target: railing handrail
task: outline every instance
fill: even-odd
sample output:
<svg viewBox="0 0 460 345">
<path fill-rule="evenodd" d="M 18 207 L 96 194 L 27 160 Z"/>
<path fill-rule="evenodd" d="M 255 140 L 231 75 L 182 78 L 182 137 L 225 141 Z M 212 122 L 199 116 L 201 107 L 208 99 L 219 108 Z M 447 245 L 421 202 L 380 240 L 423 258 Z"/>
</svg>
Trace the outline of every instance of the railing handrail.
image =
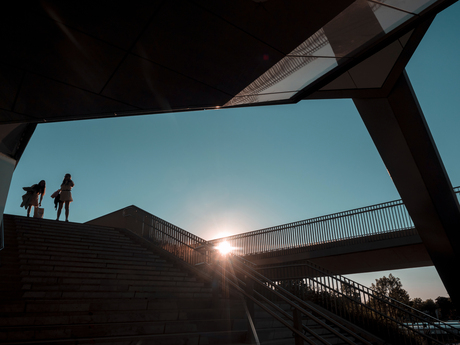
<svg viewBox="0 0 460 345">
<path fill-rule="evenodd" d="M 144 210 L 143 210 L 136 206 L 128 206 L 123 209 L 124 213 L 126 209 L 134 209 L 136 213 L 137 212 L 145 214 L 144 215 L 153 219 L 157 222 L 167 226 L 175 230 L 192 239 L 198 243 L 205 243 L 209 242 L 203 239 L 198 236 L 191 233 L 186 230 L 166 221 L 166 220 L 160 218 Z M 144 222 L 145 225 L 151 226 L 151 225 Z M 157 229 L 158 231 L 162 231 L 161 229 Z"/>
<path fill-rule="evenodd" d="M 302 339 L 312 345 L 316 344 L 307 338 L 300 332 L 288 323 L 282 318 L 261 302 L 238 285 L 246 284 L 239 279 L 234 274 L 224 267 L 219 265 L 219 268 L 225 272 L 225 274 L 220 273 L 218 269 L 216 272 L 227 284 L 232 286 L 235 290 L 245 296 L 264 310 L 271 316 L 281 323 Z M 280 310 L 278 306 L 269 300 L 267 299 L 263 299 L 271 308 L 279 310 L 282 314 L 288 318 L 291 316 L 285 314 L 284 311 Z M 320 337 L 321 336 L 316 335 L 318 340 L 322 342 L 327 345 L 331 345 L 329 343 Z M 231 276 L 234 277 L 237 282 L 235 283 L 233 280 L 229 279 L 229 273 L 231 273 Z"/>
<path fill-rule="evenodd" d="M 282 293 L 288 296 L 298 304 L 303 307 L 308 309 L 313 310 L 318 313 L 325 318 L 330 322 L 336 324 L 335 320 L 328 317 L 328 316 L 288 291 L 250 267 L 247 267 L 250 272 L 249 274 L 247 271 L 243 272 L 247 275 L 250 274 L 254 275 L 253 279 L 258 279 L 264 282 L 269 283 L 271 288 L 282 291 Z M 443 344 L 443 343 L 421 332 L 418 328 L 410 327 L 410 325 L 406 323 L 401 322 L 388 315 L 384 314 L 377 310 L 367 305 L 359 303 L 364 307 L 378 314 L 382 317 L 388 319 L 400 327 L 408 330 L 424 338 L 428 338 L 429 340 L 438 344 Z M 351 301 L 356 302 L 349 297 L 345 295 L 337 290 L 334 291 L 341 294 L 345 297 L 349 298 Z M 382 299 L 380 299 L 384 302 L 388 304 L 392 304 Z M 445 329 L 438 327 L 439 330 L 446 331 Z M 438 323 L 443 321 L 437 320 Z"/>
<path fill-rule="evenodd" d="M 229 242 L 233 247 L 238 248 L 237 253 L 241 256 L 269 253 L 273 254 L 278 251 L 307 247 L 319 244 L 326 244 L 331 245 L 343 240 L 355 240 L 369 236 L 385 234 L 390 237 L 396 237 L 402 230 L 416 229 L 405 207 L 403 201 L 401 199 L 317 217 L 295 222 L 288 223 L 258 230 L 243 233 L 208 241 L 211 245 L 224 241 Z M 453 188 L 453 192 L 459 196 L 460 186 Z"/>
<path fill-rule="evenodd" d="M 435 318 L 430 315 L 423 312 L 401 302 L 376 291 L 350 279 L 337 274 L 334 274 L 325 269 L 320 267 L 307 260 L 299 264 L 273 266 L 265 267 L 267 266 L 258 267 L 259 270 L 275 268 L 279 267 L 282 268 L 291 268 L 296 265 L 303 266 L 307 266 L 321 274 L 322 277 L 326 277 L 351 286 L 360 293 L 371 295 L 372 297 L 401 311 L 415 318 L 420 322 L 427 323 L 434 326 L 434 328 L 447 332 L 454 336 L 457 336 L 458 330 L 454 327 L 441 320 Z M 380 312 L 361 302 L 354 300 L 349 296 L 338 290 L 332 288 L 333 292 L 348 299 L 380 314 Z M 404 323 L 394 320 L 405 328 L 413 329 L 412 327 L 408 327 Z M 326 285 L 319 281 L 315 281 L 319 284 Z M 313 280 L 316 278 L 308 278 Z M 332 287 L 326 286 L 330 289 Z"/>
<path fill-rule="evenodd" d="M 315 223 L 321 221 L 339 218 L 347 217 L 347 216 L 365 213 L 372 211 L 388 208 L 400 205 L 404 205 L 403 199 L 398 199 L 396 200 L 390 201 L 353 209 L 316 217 L 310 218 L 303 220 L 282 224 L 266 228 L 251 231 L 216 239 L 211 240 L 208 242 L 218 242 L 224 240 L 230 240 L 235 238 L 246 237 L 257 235 L 261 233 L 267 233 L 294 226 L 298 226 L 300 224 L 304 224 Z M 460 194 L 460 186 L 452 188 L 455 194 Z"/>
<path fill-rule="evenodd" d="M 397 209 L 405 206 L 400 200 L 388 203 L 378 204 L 375 208 L 367 207 L 328 215 L 254 231 L 208 241 L 212 244 L 218 243 L 225 240 L 239 249 L 238 254 L 243 256 L 311 246 L 317 244 L 323 244 L 381 234 L 391 234 L 400 231 L 414 228 L 412 221 L 405 209 Z M 379 214 L 385 211 L 399 213 L 390 220 Z M 390 226 L 390 222 L 400 224 L 395 228 Z M 247 243 L 252 242 L 252 246 Z"/>
<path fill-rule="evenodd" d="M 230 255 L 244 265 L 242 266 L 231 265 L 232 266 L 257 283 L 261 287 L 273 293 L 284 301 L 290 305 L 290 307 L 298 310 L 320 324 L 328 330 L 333 333 L 344 341 L 350 344 L 355 344 L 338 332 L 332 327 L 317 317 L 311 314 L 312 311 L 319 315 L 334 326 L 347 333 L 350 331 L 340 323 L 312 306 L 305 303 L 305 302 L 281 287 L 277 285 L 269 279 L 265 277 L 250 267 L 246 265 L 246 261 L 235 255 Z M 369 342 L 357 334 L 353 333 L 352 336 L 358 340 L 365 344 L 370 344 Z M 265 301 L 275 307 L 278 307 L 274 303 L 264 297 L 264 301 Z M 265 285 L 268 281 L 271 285 L 272 289 Z M 284 314 L 285 317 L 292 319 L 291 315 Z M 259 298 L 264 296 L 258 294 Z M 298 304 L 294 303 L 293 300 L 297 302 Z M 304 324 L 303 328 L 307 328 Z"/>
<path fill-rule="evenodd" d="M 228 274 L 225 274 L 223 278 L 238 291 L 242 293 L 247 297 L 251 299 L 254 303 L 258 304 L 261 308 L 265 310 L 273 317 L 290 329 L 294 333 L 308 343 L 315 344 L 305 337 L 305 335 L 300 332 L 288 323 L 281 317 L 275 313 L 274 313 L 262 303 L 242 289 L 230 279 Z M 176 239 L 177 242 L 184 244 L 190 250 L 196 253 L 201 256 L 204 254 L 202 252 L 198 251 L 195 247 L 188 245 L 179 239 Z M 360 339 L 360 337 L 344 327 L 344 326 L 337 323 L 337 327 L 341 328 L 343 331 L 353 335 L 353 337 Z M 163 221 L 163 224 L 170 224 L 172 229 L 177 230 L 179 228 L 181 235 L 186 235 L 182 232 L 186 231 L 175 226 L 167 222 Z M 278 308 L 275 303 L 269 300 L 265 300 L 266 303 L 270 305 L 271 308 Z M 321 320 L 318 319 L 307 313 L 306 316 L 315 321 L 321 323 Z M 297 309 L 304 314 L 307 312 L 298 306 L 292 305 L 293 307 Z M 149 216 L 153 219 L 158 219 L 156 217 L 142 210 L 141 210 L 144 214 Z M 339 334 L 338 336 L 348 343 L 353 344 L 345 337 Z M 229 273 L 236 278 L 235 272 L 231 272 L 221 266 L 221 268 L 226 270 L 227 273 Z M 166 231 L 160 231 L 161 233 L 166 235 L 171 238 L 175 237 L 165 232 Z M 145 222 L 142 218 L 141 222 L 149 227 L 153 226 Z M 240 258 L 241 262 L 246 262 L 248 261 L 244 258 Z M 322 340 L 318 338 L 320 340 L 325 344 L 330 344 L 323 339 Z M 189 238 L 195 238 L 195 236 L 186 236 Z M 289 320 L 293 318 L 289 315 L 287 315 Z M 337 333 L 332 328 L 330 332 Z M 249 267 L 246 263 L 243 266 Z M 364 341 L 364 344 L 371 344 Z M 241 285 L 245 283 L 240 281 Z M 136 206 L 135 210 L 139 209 Z M 267 286 L 263 288 L 268 289 Z M 154 241 L 153 244 L 157 244 Z M 206 245 L 206 242 L 202 243 Z M 135 207 L 128 207 L 131 208 Z M 168 250 L 167 248 L 164 249 Z"/>
<path fill-rule="evenodd" d="M 259 301 L 242 289 L 230 279 L 228 274 L 224 274 L 222 278 L 229 284 L 233 286 L 236 290 L 252 300 L 273 317 L 278 321 L 290 329 L 294 333 L 305 341 L 313 345 L 315 344 L 312 342 L 301 333 L 275 313 L 274 313 L 268 308 Z M 195 252 L 199 255 L 205 255 L 193 247 L 188 245 L 182 241 L 176 239 L 177 242 L 181 243 L 191 250 Z M 172 225 L 170 227 L 182 234 L 186 231 L 175 226 L 163 220 L 162 224 Z M 142 210 L 141 211 L 146 215 L 150 216 L 157 221 L 158 218 Z M 270 301 L 266 301 L 272 308 L 276 308 L 276 305 Z M 173 238 L 173 236 L 165 232 L 160 230 L 161 233 L 169 237 Z M 124 210 L 131 208 L 135 210 L 141 210 L 135 207 L 130 206 Z M 232 273 L 225 268 L 221 266 L 221 270 L 222 269 L 226 270 L 226 273 Z M 142 219 L 141 221 L 144 225 L 151 226 L 150 224 L 146 224 Z M 321 341 L 327 345 L 330 344 L 326 341 Z M 195 239 L 195 236 L 187 236 L 187 237 Z M 203 239 L 204 244 L 206 243 Z"/>
<path fill-rule="evenodd" d="M 194 250 L 195 248 L 184 242 L 176 238 L 171 235 L 160 229 L 155 229 L 158 231 L 162 233 L 162 234 L 171 238 L 173 238 L 178 242 L 185 246 L 189 247 L 189 248 Z M 157 218 L 159 222 L 164 222 L 163 224 L 171 225 L 173 227 L 180 231 L 181 230 L 185 232 L 187 232 L 186 231 L 177 227 L 172 224 L 162 220 L 152 215 L 153 218 Z M 149 226 L 151 225 L 146 224 Z M 189 234 L 188 231 L 187 234 Z"/>
<path fill-rule="evenodd" d="M 211 240 L 208 242 L 218 242 L 224 240 L 230 240 L 245 237 L 250 237 L 261 234 L 273 232 L 305 224 L 310 224 L 328 220 L 347 217 L 351 215 L 355 215 L 392 207 L 400 205 L 404 205 L 403 204 L 402 200 L 396 200 L 388 202 L 373 205 L 349 210 L 316 217 L 294 222 L 279 225 L 247 232 L 242 233 L 221 238 Z"/>
</svg>

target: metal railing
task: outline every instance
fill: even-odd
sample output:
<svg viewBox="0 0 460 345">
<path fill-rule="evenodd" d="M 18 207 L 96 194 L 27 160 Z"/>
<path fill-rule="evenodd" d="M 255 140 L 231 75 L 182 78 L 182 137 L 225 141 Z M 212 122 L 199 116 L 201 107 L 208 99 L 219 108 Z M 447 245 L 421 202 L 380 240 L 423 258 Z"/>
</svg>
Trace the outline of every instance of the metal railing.
<svg viewBox="0 0 460 345">
<path fill-rule="evenodd" d="M 127 229 L 147 240 L 153 244 L 177 256 L 186 262 L 193 265 L 204 263 L 206 268 L 212 267 L 212 273 L 218 276 L 224 290 L 224 286 L 231 286 L 233 290 L 243 295 L 258 306 L 281 324 L 288 328 L 294 336 L 300 338 L 308 344 L 317 344 L 312 339 L 312 337 L 326 345 L 331 344 L 321 336 L 312 332 L 305 324 L 295 325 L 298 320 L 294 315 L 300 313 L 301 317 L 325 328 L 328 333 L 338 337 L 347 344 L 355 344 L 352 339 L 357 339 L 361 344 L 372 345 L 368 341 L 355 334 L 335 320 L 309 306 L 300 306 L 291 300 L 297 298 L 282 288 L 283 294 L 280 287 L 273 289 L 267 286 L 267 279 L 261 280 L 252 275 L 261 275 L 253 271 L 249 271 L 251 263 L 241 258 L 233 257 L 238 261 L 239 265 L 221 265 L 215 258 L 215 251 L 202 239 L 161 219 L 135 207 L 128 207 L 123 210 L 123 216 L 127 218 Z M 266 297 L 275 294 L 270 298 L 287 303 L 291 308 L 296 309 L 295 313 L 285 311 Z M 258 289 L 248 289 L 245 282 L 249 278 L 245 279 L 241 276 L 249 277 L 257 283 Z M 260 290 L 266 292 L 261 295 Z M 239 274 L 234 271 L 238 270 Z"/>
<path fill-rule="evenodd" d="M 265 312 L 291 331 L 296 343 L 321 344 L 329 345 L 338 341 L 343 344 L 357 344 L 368 345 L 375 344 L 376 338 L 368 335 L 367 339 L 355 332 L 345 325 L 320 310 L 314 306 L 300 299 L 285 289 L 267 279 L 251 268 L 247 261 L 234 255 L 224 258 L 225 264 L 214 267 L 216 273 L 225 280 L 225 284 L 231 285 L 236 290 L 246 297 L 248 301 L 257 305 Z M 319 333 L 317 327 L 322 328 Z"/>
<path fill-rule="evenodd" d="M 393 300 L 370 289 L 341 276 L 335 276 L 316 265 L 303 262 L 302 266 L 310 271 L 304 273 L 305 277 L 294 284 L 283 281 L 273 282 L 257 271 L 270 270 L 287 270 L 296 268 L 292 266 L 262 267 L 254 270 L 246 259 L 233 256 L 238 265 L 233 265 L 238 272 L 256 283 L 256 288 L 249 292 L 245 280 L 240 278 L 221 265 L 217 271 L 226 270 L 221 275 L 222 281 L 229 285 L 268 312 L 271 316 L 290 329 L 298 337 L 309 343 L 313 343 L 303 332 L 309 332 L 302 323 L 299 329 L 299 317 L 292 316 L 279 308 L 274 302 L 288 303 L 300 317 L 321 325 L 325 322 L 323 313 L 312 306 L 307 300 L 312 301 L 357 325 L 361 325 L 365 328 L 382 336 L 398 344 L 419 344 L 423 343 L 440 344 L 447 344 L 453 339 L 460 341 L 455 328 L 415 309 Z M 213 258 L 214 252 L 209 243 L 190 233 L 135 207 L 128 207 L 122 213 L 127 219 L 127 227 L 135 233 L 192 265 L 206 262 L 206 267 L 215 262 Z M 436 330 L 437 336 L 420 331 L 420 324 L 426 325 L 425 329 Z M 360 336 L 353 334 L 354 339 Z"/>
<path fill-rule="evenodd" d="M 205 262 L 210 258 L 206 255 L 206 251 L 195 250 L 207 242 L 205 240 L 182 229 L 164 220 L 153 215 L 134 206 L 123 209 L 123 215 L 126 219 L 126 225 L 129 230 L 146 239 L 152 243 L 173 254 L 184 261 L 192 265 Z"/>
<path fill-rule="evenodd" d="M 304 251 L 319 245 L 323 248 L 335 246 L 339 241 L 352 240 L 358 241 L 364 237 L 370 237 L 376 235 L 384 235 L 389 238 L 418 234 L 402 200 L 393 201 L 355 209 L 277 226 L 249 232 L 209 241 L 212 245 L 226 240 L 234 249 L 234 253 L 240 256 L 259 254 L 263 253 L 267 255 L 289 250 L 291 252 L 296 249 Z M 460 187 L 455 187 L 454 191 L 459 199 Z"/>
<path fill-rule="evenodd" d="M 321 306 L 339 316 L 383 339 L 392 344 L 418 344 L 427 339 L 433 344 L 447 344 L 460 343 L 460 330 L 427 314 L 420 311 L 340 275 L 336 275 L 306 260 L 300 264 L 257 267 L 257 272 L 264 276 L 278 276 L 286 271 L 295 269 L 297 275 L 301 269 L 303 278 L 275 281 L 274 284 L 281 286 L 303 300 L 311 301 Z"/>
</svg>

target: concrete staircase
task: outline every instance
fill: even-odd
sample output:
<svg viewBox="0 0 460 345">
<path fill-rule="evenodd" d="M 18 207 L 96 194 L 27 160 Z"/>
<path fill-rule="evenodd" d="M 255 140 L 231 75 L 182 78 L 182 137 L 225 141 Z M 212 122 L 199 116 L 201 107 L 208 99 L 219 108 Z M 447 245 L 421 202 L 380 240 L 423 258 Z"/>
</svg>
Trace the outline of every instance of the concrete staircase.
<svg viewBox="0 0 460 345">
<path fill-rule="evenodd" d="M 213 297 L 208 283 L 201 281 L 182 268 L 168 261 L 118 229 L 105 227 L 4 215 L 5 247 L 0 253 L 0 343 L 5 344 L 220 344 L 236 344 L 245 342 L 247 326 L 243 305 L 239 299 L 226 299 Z"/>
</svg>

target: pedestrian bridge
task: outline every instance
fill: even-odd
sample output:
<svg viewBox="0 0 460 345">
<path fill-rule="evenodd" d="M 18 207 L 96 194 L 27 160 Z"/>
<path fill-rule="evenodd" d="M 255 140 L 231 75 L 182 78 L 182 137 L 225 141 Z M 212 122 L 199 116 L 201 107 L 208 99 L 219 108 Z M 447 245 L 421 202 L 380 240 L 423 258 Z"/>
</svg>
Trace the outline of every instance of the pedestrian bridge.
<svg viewBox="0 0 460 345">
<path fill-rule="evenodd" d="M 291 223 L 236 235 L 211 241 L 213 245 L 225 240 L 232 246 L 235 254 L 239 255 L 260 266 L 290 266 L 292 272 L 297 267 L 301 267 L 303 261 L 310 261 L 337 274 L 347 274 L 396 269 L 420 267 L 433 265 L 431 260 L 406 209 L 402 200 L 388 202 Z M 459 198 L 460 187 L 453 190 Z"/>
<path fill-rule="evenodd" d="M 305 267 L 313 263 L 335 274 L 348 274 L 428 266 L 434 265 L 401 199 L 379 204 L 258 230 L 209 241 L 202 239 L 135 206 L 130 206 L 89 222 L 93 224 L 127 228 L 136 231 L 140 236 L 170 246 L 179 257 L 189 254 L 180 254 L 186 248 L 210 248 L 226 240 L 232 248 L 233 253 L 254 263 L 268 277 L 275 279 L 287 279 L 299 277 L 305 274 Z M 458 199 L 460 192 L 460 187 L 455 187 L 454 191 Z M 180 240 L 175 239 L 179 235 Z"/>
</svg>

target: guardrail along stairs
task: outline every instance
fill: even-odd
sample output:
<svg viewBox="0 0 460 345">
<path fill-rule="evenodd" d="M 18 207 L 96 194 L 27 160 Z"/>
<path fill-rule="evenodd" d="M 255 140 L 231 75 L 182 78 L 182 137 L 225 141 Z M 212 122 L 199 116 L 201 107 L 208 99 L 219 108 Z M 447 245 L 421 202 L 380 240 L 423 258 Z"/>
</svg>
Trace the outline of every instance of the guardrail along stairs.
<svg viewBox="0 0 460 345">
<path fill-rule="evenodd" d="M 118 229 L 99 226 L 78 224 L 4 215 L 5 247 L 0 253 L 0 343 L 5 344 L 212 344 L 236 344 L 245 341 L 247 326 L 244 308 L 240 299 L 223 299 L 212 294 L 210 284 L 164 258 Z"/>
<path fill-rule="evenodd" d="M 382 340 L 348 323 L 339 317 L 330 315 L 308 305 L 283 289 L 269 283 L 267 279 L 249 267 L 252 263 L 246 262 L 249 266 L 241 263 L 242 259 L 235 256 L 223 256 L 218 254 L 213 246 L 209 246 L 206 241 L 190 233 L 144 211 L 134 206 L 130 206 L 90 222 L 97 225 L 110 224 L 123 224 L 130 232 L 131 236 L 136 236 L 149 245 L 160 248 L 181 261 L 199 267 L 213 277 L 214 285 L 221 288 L 224 294 L 228 291 L 241 296 L 245 299 L 245 310 L 248 316 L 249 329 L 248 336 L 253 344 L 285 345 L 290 344 L 348 344 L 352 345 L 361 344 L 366 345 L 384 344 Z"/>
<path fill-rule="evenodd" d="M 233 254 L 226 257 L 217 254 L 215 241 L 208 242 L 134 206 L 131 206 L 96 219 L 94 224 L 104 224 L 123 223 L 126 228 L 143 240 L 170 253 L 187 263 L 205 268 L 221 281 L 221 286 L 237 292 L 245 297 L 249 317 L 254 338 L 258 338 L 263 343 L 278 344 L 301 343 L 316 344 L 446 344 L 460 343 L 458 330 L 453 327 L 360 285 L 350 280 L 332 274 L 316 265 L 306 262 L 302 263 L 303 273 L 299 276 L 296 272 L 297 282 L 290 283 L 284 288 L 284 280 L 291 279 L 291 264 L 281 265 L 274 267 L 260 267 L 245 259 Z M 261 321 L 257 308 L 265 313 L 266 319 Z M 301 297 L 292 288 L 302 286 Z M 279 304 L 288 305 L 289 312 L 282 308 Z M 273 281 L 264 274 L 268 274 L 279 281 Z"/>
</svg>

